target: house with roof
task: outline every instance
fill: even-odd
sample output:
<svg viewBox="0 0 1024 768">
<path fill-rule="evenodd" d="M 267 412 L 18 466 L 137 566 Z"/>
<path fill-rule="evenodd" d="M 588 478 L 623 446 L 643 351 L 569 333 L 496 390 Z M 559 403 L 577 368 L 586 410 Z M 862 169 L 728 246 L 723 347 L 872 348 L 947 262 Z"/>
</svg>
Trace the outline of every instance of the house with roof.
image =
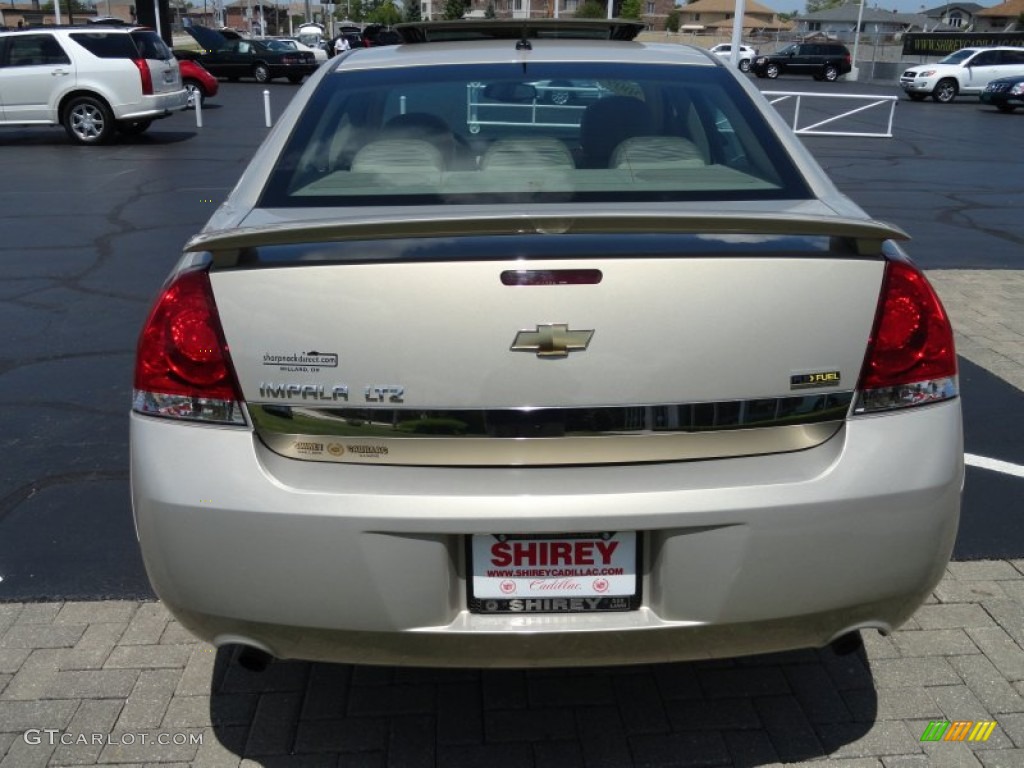
<svg viewBox="0 0 1024 768">
<path fill-rule="evenodd" d="M 677 8 L 680 18 L 680 29 L 705 32 L 715 34 L 731 34 L 735 12 L 735 0 L 694 0 L 696 1 Z M 793 28 L 790 23 L 779 18 L 776 12 L 754 0 L 746 0 L 742 25 L 745 38 L 756 32 L 777 32 L 788 31 Z"/>
<path fill-rule="evenodd" d="M 861 34 L 876 39 L 889 39 L 908 31 L 921 31 L 934 24 L 923 14 L 905 14 L 875 8 L 865 7 L 861 9 L 860 3 L 847 2 L 839 6 L 803 15 L 796 16 L 797 33 L 802 36 L 818 35 L 829 38 L 844 41 L 850 41 L 854 39 L 859 19 Z"/>
<path fill-rule="evenodd" d="M 466 17 L 471 18 L 484 18 L 490 6 L 497 18 L 571 18 L 579 8 L 583 6 L 586 0 L 469 0 Z M 668 16 L 675 8 L 675 0 L 641 0 L 641 20 L 654 30 L 664 30 Z M 621 7 L 622 0 L 614 0 L 615 16 Z M 600 0 L 601 4 L 605 6 L 605 0 Z"/>
<path fill-rule="evenodd" d="M 933 26 L 927 31 L 947 29 L 951 31 L 969 31 L 975 23 L 975 15 L 985 8 L 981 4 L 967 2 L 969 3 L 949 3 L 921 11 L 920 14 L 931 20 Z"/>
<path fill-rule="evenodd" d="M 976 32 L 1003 32 L 1024 31 L 1024 0 L 1008 0 L 1002 4 L 980 10 L 976 15 Z"/>
</svg>

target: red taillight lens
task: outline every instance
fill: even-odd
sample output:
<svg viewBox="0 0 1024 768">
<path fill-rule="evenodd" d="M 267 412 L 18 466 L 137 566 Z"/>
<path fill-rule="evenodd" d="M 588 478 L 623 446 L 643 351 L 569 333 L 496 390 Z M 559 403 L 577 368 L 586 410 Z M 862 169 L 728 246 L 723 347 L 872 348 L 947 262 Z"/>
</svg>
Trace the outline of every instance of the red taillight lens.
<svg viewBox="0 0 1024 768">
<path fill-rule="evenodd" d="M 859 388 L 869 406 L 861 410 L 879 410 L 885 407 L 900 407 L 945 399 L 956 395 L 955 377 L 957 373 L 957 361 L 952 327 L 937 295 L 921 272 L 907 262 L 891 261 L 887 266 L 875 324 L 862 370 Z M 884 390 L 884 397 L 877 394 Z"/>
<path fill-rule="evenodd" d="M 139 58 L 133 60 L 140 73 L 142 92 L 143 95 L 153 95 L 153 85 L 151 72 L 147 60 L 143 58 Z"/>
<path fill-rule="evenodd" d="M 242 423 L 238 403 L 242 400 L 232 368 L 228 349 L 220 324 L 207 272 L 202 269 L 183 273 L 172 282 L 158 299 L 145 324 L 138 345 L 134 381 L 136 410 L 144 413 L 201 420 Z"/>
</svg>

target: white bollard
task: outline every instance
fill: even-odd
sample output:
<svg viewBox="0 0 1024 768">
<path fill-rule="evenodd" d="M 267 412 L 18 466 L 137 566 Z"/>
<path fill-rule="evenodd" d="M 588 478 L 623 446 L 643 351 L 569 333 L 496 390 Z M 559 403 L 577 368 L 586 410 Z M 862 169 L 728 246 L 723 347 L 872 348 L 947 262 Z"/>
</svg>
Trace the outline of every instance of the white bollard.
<svg viewBox="0 0 1024 768">
<path fill-rule="evenodd" d="M 267 128 L 270 128 L 272 124 L 271 117 L 270 94 L 269 90 L 263 90 L 265 113 L 265 123 Z"/>
<path fill-rule="evenodd" d="M 202 107 L 202 99 L 200 94 L 196 92 L 194 105 L 196 120 L 196 124 L 197 128 L 203 128 Z"/>
</svg>

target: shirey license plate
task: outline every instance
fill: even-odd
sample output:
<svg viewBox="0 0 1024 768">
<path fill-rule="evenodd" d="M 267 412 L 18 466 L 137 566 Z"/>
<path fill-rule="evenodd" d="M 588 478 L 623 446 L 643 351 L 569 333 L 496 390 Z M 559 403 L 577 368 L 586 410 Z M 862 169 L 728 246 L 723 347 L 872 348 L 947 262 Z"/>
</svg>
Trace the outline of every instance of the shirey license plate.
<svg viewBox="0 0 1024 768">
<path fill-rule="evenodd" d="M 639 559 L 638 538 L 635 531 L 550 535 L 513 535 L 493 534 L 472 536 L 469 545 L 471 576 L 469 587 L 469 609 L 476 613 L 563 613 L 636 610 L 640 604 L 638 569 Z"/>
</svg>

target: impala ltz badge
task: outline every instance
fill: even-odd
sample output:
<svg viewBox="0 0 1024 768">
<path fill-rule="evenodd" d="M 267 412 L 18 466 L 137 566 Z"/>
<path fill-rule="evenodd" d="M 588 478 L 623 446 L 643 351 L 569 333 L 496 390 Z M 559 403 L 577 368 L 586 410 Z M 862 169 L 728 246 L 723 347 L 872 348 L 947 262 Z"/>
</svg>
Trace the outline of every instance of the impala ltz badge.
<svg viewBox="0 0 1024 768">
<path fill-rule="evenodd" d="M 570 330 L 567 324 L 545 324 L 536 326 L 536 330 L 522 330 L 518 332 L 511 347 L 511 351 L 532 352 L 541 358 L 560 358 L 567 357 L 570 352 L 586 350 L 594 334 L 594 330 Z"/>
</svg>

